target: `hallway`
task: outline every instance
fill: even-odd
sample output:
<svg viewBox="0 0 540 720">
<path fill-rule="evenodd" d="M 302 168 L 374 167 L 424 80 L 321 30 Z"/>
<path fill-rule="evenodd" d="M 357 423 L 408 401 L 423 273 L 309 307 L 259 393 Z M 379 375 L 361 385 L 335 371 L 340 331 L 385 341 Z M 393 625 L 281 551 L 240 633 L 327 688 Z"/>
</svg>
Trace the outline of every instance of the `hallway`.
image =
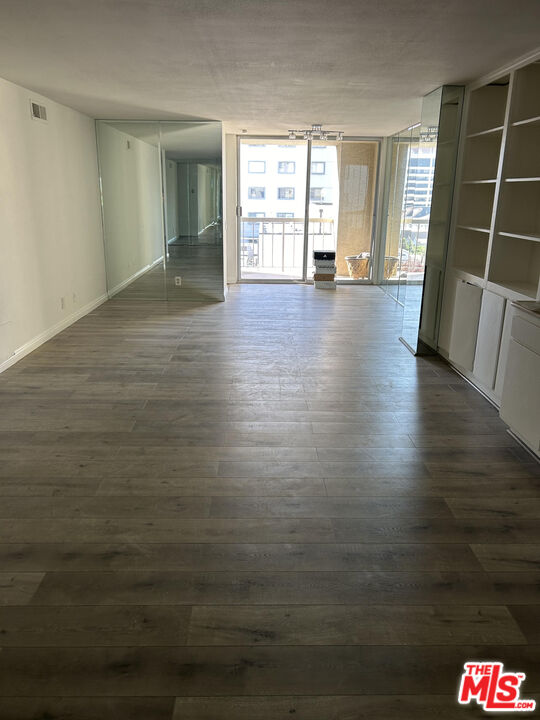
<svg viewBox="0 0 540 720">
<path fill-rule="evenodd" d="M 512 670 L 528 673 L 521 695 L 540 698 L 540 467 L 508 434 L 495 409 L 439 359 L 415 359 L 397 339 L 401 329 L 401 311 L 378 287 L 341 285 L 334 294 L 302 285 L 235 285 L 224 303 L 172 303 L 111 299 L 0 376 L 0 716 L 3 720 L 222 720 L 404 720 L 485 717 L 479 707 L 458 707 L 455 693 L 466 660 L 500 660 Z"/>
</svg>

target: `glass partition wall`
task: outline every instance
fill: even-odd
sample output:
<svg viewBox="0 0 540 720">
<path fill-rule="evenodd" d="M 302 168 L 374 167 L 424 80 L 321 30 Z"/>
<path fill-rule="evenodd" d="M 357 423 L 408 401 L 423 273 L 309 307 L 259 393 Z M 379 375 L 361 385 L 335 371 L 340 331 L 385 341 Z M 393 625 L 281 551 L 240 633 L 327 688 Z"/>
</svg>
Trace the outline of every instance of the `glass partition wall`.
<svg viewBox="0 0 540 720">
<path fill-rule="evenodd" d="M 387 193 L 386 234 L 384 252 L 384 261 L 382 283 L 388 293 L 397 301 L 401 303 L 404 290 L 404 282 L 401 268 L 405 222 L 405 214 L 406 190 L 410 155 L 412 132 L 413 128 L 408 128 L 389 138 L 389 146 L 387 155 L 389 167 L 388 176 L 389 180 Z"/>
<path fill-rule="evenodd" d="M 108 293 L 118 299 L 209 301 L 224 299 L 222 214 L 221 122 L 152 122 L 96 121 Z"/>
<path fill-rule="evenodd" d="M 386 213 L 382 283 L 384 288 L 403 308 L 402 339 L 413 353 L 435 351 L 437 347 L 438 324 L 450 221 L 453 182 L 455 171 L 463 94 L 463 87 L 444 85 L 423 98 L 421 122 L 389 138 L 387 158 Z"/>
<path fill-rule="evenodd" d="M 347 139 L 341 142 L 293 141 L 283 138 L 239 138 L 239 276 L 244 281 L 310 281 L 313 275 L 312 250 L 336 250 L 337 280 L 353 282 L 370 282 L 372 275 L 374 221 L 380 142 L 376 140 Z"/>
</svg>

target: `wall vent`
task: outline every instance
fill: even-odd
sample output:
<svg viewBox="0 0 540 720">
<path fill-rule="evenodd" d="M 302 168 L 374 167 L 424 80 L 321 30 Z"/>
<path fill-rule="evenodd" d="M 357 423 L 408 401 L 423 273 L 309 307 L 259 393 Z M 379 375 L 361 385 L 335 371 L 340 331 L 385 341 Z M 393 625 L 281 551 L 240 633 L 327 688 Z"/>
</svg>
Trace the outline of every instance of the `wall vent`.
<svg viewBox="0 0 540 720">
<path fill-rule="evenodd" d="M 40 120 L 47 121 L 47 112 L 46 107 L 37 103 L 33 101 L 30 101 L 32 118 Z"/>
</svg>

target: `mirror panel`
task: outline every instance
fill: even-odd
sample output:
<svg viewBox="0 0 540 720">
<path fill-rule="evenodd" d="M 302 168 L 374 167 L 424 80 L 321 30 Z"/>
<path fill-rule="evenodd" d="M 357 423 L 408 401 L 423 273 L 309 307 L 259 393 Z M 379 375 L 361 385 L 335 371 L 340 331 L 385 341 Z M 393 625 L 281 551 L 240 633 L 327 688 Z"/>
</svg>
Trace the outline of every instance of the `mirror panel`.
<svg viewBox="0 0 540 720">
<path fill-rule="evenodd" d="M 224 300 L 223 244 L 222 231 L 221 122 L 162 122 L 96 121 L 97 133 L 108 293 L 118 299 L 201 301 Z"/>
<path fill-rule="evenodd" d="M 166 290 L 167 300 L 224 300 L 222 210 L 222 173 L 221 150 L 222 136 L 220 123 L 172 123 L 161 123 L 161 148 L 163 173 L 165 233 L 166 240 L 165 257 Z"/>
<path fill-rule="evenodd" d="M 96 123 L 101 187 L 108 297 L 114 296 L 119 299 L 132 299 L 137 298 L 164 299 L 164 272 L 163 229 L 160 180 L 159 123 L 102 122 Z"/>
</svg>

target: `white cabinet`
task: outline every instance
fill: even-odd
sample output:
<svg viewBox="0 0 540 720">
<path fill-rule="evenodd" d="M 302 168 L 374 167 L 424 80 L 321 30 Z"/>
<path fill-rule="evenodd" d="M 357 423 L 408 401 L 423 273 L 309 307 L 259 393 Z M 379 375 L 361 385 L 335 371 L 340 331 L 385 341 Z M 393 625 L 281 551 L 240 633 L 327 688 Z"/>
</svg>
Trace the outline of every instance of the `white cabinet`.
<svg viewBox="0 0 540 720">
<path fill-rule="evenodd" d="M 457 284 L 460 282 L 454 274 L 447 274 L 444 286 L 443 298 L 438 341 L 440 350 L 445 357 L 449 357 L 449 351 L 451 339 L 452 325 L 452 321 L 454 312 Z"/>
<path fill-rule="evenodd" d="M 473 374 L 482 386 L 488 389 L 494 389 L 498 360 L 500 343 L 502 333 L 506 300 L 502 296 L 486 290 L 482 293 L 482 301 L 478 328 L 476 348 L 473 370 Z"/>
<path fill-rule="evenodd" d="M 482 288 L 460 279 L 457 284 L 450 341 L 449 356 L 450 360 L 462 369 L 472 371 L 476 348 L 476 343 L 482 296 Z"/>
<path fill-rule="evenodd" d="M 453 217 L 439 335 L 439 349 L 460 372 L 496 404 L 502 403 L 501 416 L 532 447 L 538 450 L 538 417 L 540 374 L 537 358 L 540 352 L 523 340 L 523 326 L 540 328 L 540 318 L 522 308 L 511 306 L 515 302 L 540 302 L 540 54 L 522 65 L 502 72 L 501 76 L 485 84 L 472 84 L 467 89 L 453 204 Z M 515 322 L 518 315 L 530 318 Z"/>
<path fill-rule="evenodd" d="M 495 385 L 495 396 L 499 403 L 501 399 L 507 363 L 511 334 L 511 328 L 514 315 L 514 308 L 511 302 L 507 302 L 506 307 L 502 334 L 501 338 Z"/>
<path fill-rule="evenodd" d="M 517 310 L 513 320 L 500 411 L 501 417 L 520 438 L 537 454 L 540 450 L 540 320 L 528 320 L 523 312 Z"/>
</svg>

